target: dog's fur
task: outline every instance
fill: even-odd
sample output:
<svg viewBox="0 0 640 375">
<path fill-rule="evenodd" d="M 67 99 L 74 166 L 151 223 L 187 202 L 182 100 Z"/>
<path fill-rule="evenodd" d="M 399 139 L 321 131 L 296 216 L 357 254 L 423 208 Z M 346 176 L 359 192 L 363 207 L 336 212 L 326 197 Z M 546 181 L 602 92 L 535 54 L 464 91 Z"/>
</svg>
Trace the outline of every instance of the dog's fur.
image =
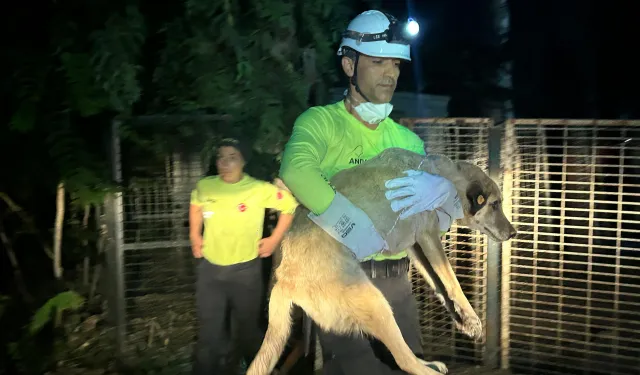
<svg viewBox="0 0 640 375">
<path fill-rule="evenodd" d="M 292 224 L 282 243 L 281 262 L 275 272 L 275 283 L 271 292 L 269 307 L 269 326 L 260 350 L 248 369 L 247 375 L 267 375 L 272 371 L 290 334 L 292 304 L 299 305 L 321 328 L 340 334 L 369 334 L 385 344 L 402 370 L 415 375 L 438 375 L 415 356 L 405 342 L 395 320 L 390 306 L 380 291 L 375 288 L 349 250 L 334 239 L 307 217 L 309 210 L 299 205 Z M 436 212 L 426 211 L 403 220 L 398 219 L 399 213 L 394 213 L 385 197 L 385 181 L 402 176 L 404 170 L 417 169 L 445 177 L 455 185 L 462 202 L 465 216 L 459 223 L 480 231 L 497 241 L 506 241 L 517 233 L 502 211 L 500 190 L 494 181 L 475 165 L 464 162 L 455 163 L 443 156 L 431 155 L 427 157 L 394 147 L 360 165 L 340 172 L 331 179 L 331 184 L 354 204 L 366 212 L 389 245 L 389 253 L 397 253 L 407 248 L 412 263 L 436 292 L 454 318 L 457 327 L 468 336 L 479 339 L 483 336 L 482 324 L 460 287 L 442 246 Z M 445 364 L 433 362 L 441 372 L 446 372 Z M 423 249 L 420 253 L 412 247 L 417 243 Z"/>
</svg>

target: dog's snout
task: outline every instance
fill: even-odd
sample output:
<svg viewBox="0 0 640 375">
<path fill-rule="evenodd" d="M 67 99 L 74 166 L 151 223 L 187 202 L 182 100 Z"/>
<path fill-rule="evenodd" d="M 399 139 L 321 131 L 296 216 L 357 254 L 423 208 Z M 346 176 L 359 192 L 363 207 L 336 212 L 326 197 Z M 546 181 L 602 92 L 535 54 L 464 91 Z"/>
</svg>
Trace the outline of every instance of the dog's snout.
<svg viewBox="0 0 640 375">
<path fill-rule="evenodd" d="M 517 234 L 517 230 L 513 227 L 511 227 L 509 234 L 508 240 L 509 239 L 513 239 Z"/>
</svg>

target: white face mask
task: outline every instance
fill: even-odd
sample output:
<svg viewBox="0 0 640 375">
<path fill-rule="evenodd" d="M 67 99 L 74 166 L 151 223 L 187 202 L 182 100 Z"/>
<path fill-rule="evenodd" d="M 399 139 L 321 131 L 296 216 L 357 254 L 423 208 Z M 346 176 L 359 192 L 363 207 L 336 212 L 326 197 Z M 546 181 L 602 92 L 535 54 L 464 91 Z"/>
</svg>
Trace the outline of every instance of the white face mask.
<svg viewBox="0 0 640 375">
<path fill-rule="evenodd" d="M 364 121 L 370 124 L 377 124 L 379 123 L 389 116 L 393 109 L 393 105 L 389 103 L 376 104 L 369 102 L 361 103 L 353 107 L 356 112 L 360 117 Z M 348 96 L 352 102 L 357 102 L 352 96 Z"/>
</svg>

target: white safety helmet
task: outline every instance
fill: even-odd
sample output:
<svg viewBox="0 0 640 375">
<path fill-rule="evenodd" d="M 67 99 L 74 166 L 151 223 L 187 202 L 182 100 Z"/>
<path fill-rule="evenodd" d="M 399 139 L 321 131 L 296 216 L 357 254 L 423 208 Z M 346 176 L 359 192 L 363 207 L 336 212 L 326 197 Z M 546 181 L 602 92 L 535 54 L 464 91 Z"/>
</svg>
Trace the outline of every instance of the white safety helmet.
<svg viewBox="0 0 640 375">
<path fill-rule="evenodd" d="M 419 29 L 416 21 L 410 19 L 405 23 L 400 23 L 392 16 L 376 10 L 370 10 L 362 13 L 355 17 L 349 24 L 346 31 L 342 35 L 343 37 L 337 54 L 341 57 L 344 53 L 344 48 L 347 47 L 365 55 L 376 57 L 395 58 L 411 61 L 410 52 L 410 39 L 416 35 Z"/>
</svg>

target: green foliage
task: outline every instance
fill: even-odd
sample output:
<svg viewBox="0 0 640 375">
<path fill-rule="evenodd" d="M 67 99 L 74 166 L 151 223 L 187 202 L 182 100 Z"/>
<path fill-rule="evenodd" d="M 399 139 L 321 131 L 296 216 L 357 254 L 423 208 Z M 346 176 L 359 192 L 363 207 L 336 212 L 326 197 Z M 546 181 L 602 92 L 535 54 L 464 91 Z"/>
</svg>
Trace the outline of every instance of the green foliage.
<svg viewBox="0 0 640 375">
<path fill-rule="evenodd" d="M 335 80 L 335 45 L 350 14 L 348 4 L 340 0 L 307 1 L 247 0 L 239 2 L 228 0 L 187 0 L 179 11 L 164 17 L 142 13 L 134 3 L 126 1 L 123 8 L 101 4 L 97 12 L 88 7 L 86 19 L 69 18 L 70 5 L 54 5 L 49 45 L 51 50 L 43 54 L 35 50 L 22 51 L 11 85 L 16 105 L 11 121 L 12 130 L 46 133 L 46 150 L 56 168 L 58 179 L 48 182 L 52 189 L 62 179 L 73 201 L 79 206 L 98 203 L 110 189 L 105 153 L 90 140 L 83 128 L 96 128 L 95 133 L 105 132 L 113 115 L 131 116 L 145 91 L 145 110 L 157 113 L 205 113 L 226 114 L 233 119 L 230 124 L 216 126 L 216 132 L 227 126 L 238 128 L 255 141 L 257 152 L 276 154 L 280 152 L 295 118 L 307 107 L 311 87 L 322 80 L 329 84 Z M 303 51 L 314 48 L 316 73 L 310 76 L 303 65 Z M 142 54 L 149 37 L 160 33 L 159 50 L 148 56 Z M 165 144 L 166 134 L 159 134 L 145 141 L 149 147 Z M 190 124 L 182 124 L 178 128 L 194 130 Z M 150 80 L 144 81 L 140 75 L 145 70 Z"/>
<path fill-rule="evenodd" d="M 33 335 L 37 334 L 44 326 L 50 322 L 53 315 L 55 314 L 56 320 L 56 324 L 59 324 L 63 313 L 68 310 L 75 311 L 82 307 L 85 302 L 85 298 L 79 294 L 73 291 L 67 291 L 58 294 L 49 300 L 40 308 L 35 313 L 29 326 L 29 333 Z"/>
<path fill-rule="evenodd" d="M 32 337 L 24 336 L 15 342 L 11 342 L 7 344 L 7 353 L 10 357 L 14 367 L 17 369 L 19 374 L 24 374 L 33 375 L 46 373 L 53 365 L 53 361 L 49 356 L 51 351 L 44 349 L 42 345 L 38 345 L 33 343 Z"/>
<path fill-rule="evenodd" d="M 105 28 L 94 32 L 91 37 L 93 44 L 91 63 L 97 80 L 108 95 L 111 108 L 120 113 L 126 113 L 130 111 L 133 104 L 141 97 L 141 86 L 138 80 L 138 74 L 141 68 L 138 61 L 140 56 L 142 46 L 145 40 L 145 26 L 143 16 L 135 6 L 127 6 L 124 16 L 116 12 L 107 20 Z"/>
<path fill-rule="evenodd" d="M 107 177 L 108 168 L 105 162 L 97 159 L 91 146 L 75 130 L 67 112 L 57 115 L 52 122 L 56 125 L 48 135 L 49 152 L 55 162 L 59 172 L 59 178 L 65 182 L 65 188 L 76 208 L 82 208 L 86 205 L 97 205 L 103 203 L 106 194 L 114 190 L 115 186 L 109 183 Z"/>
<path fill-rule="evenodd" d="M 15 341 L 7 344 L 7 353 L 11 358 L 14 366 L 21 374 L 43 374 L 55 367 L 57 362 L 65 356 L 66 337 L 55 334 L 62 326 L 62 314 L 66 311 L 75 312 L 83 306 L 85 301 L 82 296 L 72 291 L 67 291 L 59 294 L 50 299 L 36 311 L 23 334 Z M 54 320 L 54 329 L 54 336 L 43 328 L 52 321 L 52 316 Z"/>
<path fill-rule="evenodd" d="M 121 11 L 113 7 L 103 14 L 87 15 L 86 19 L 73 19 L 76 10 L 70 4 L 53 5 L 48 43 L 41 49 L 19 46 L 13 48 L 17 50 L 13 76 L 9 83 L 16 109 L 11 118 L 11 130 L 32 133 L 35 148 L 43 151 L 42 155 L 25 155 L 24 158 L 49 156 L 57 173 L 52 173 L 53 180 L 44 181 L 53 192 L 58 182 L 63 181 L 73 203 L 80 207 L 89 204 L 101 204 L 106 193 L 114 189 L 110 184 L 106 143 L 97 144 L 110 125 L 113 115 L 130 113 L 133 104 L 139 100 L 142 88 L 139 79 L 141 49 L 146 37 L 144 18 L 135 6 L 127 6 Z"/>
<path fill-rule="evenodd" d="M 32 129 L 36 121 L 37 107 L 37 101 L 31 98 L 22 102 L 14 113 L 11 119 L 10 124 L 14 130 L 23 131 L 27 131 Z"/>
<path fill-rule="evenodd" d="M 197 110 L 230 115 L 233 119 L 232 126 L 239 127 L 256 141 L 255 147 L 258 151 L 276 153 L 280 151 L 295 118 L 307 107 L 310 89 L 318 80 L 306 76 L 301 55 L 305 48 L 315 48 L 317 76 L 330 81 L 335 59 L 334 46 L 339 37 L 339 32 L 346 22 L 349 9 L 344 1 L 328 0 L 313 2 L 299 1 L 256 0 L 248 2 L 236 2 L 228 0 L 187 0 L 184 17 L 171 21 L 164 30 L 166 44 L 160 55 L 160 66 L 154 71 L 154 82 L 160 94 L 156 105 L 159 110 L 163 103 L 169 103 L 172 111 L 190 111 Z"/>
<path fill-rule="evenodd" d="M 99 114 L 99 113 L 109 106 L 109 99 L 105 92 L 100 88 L 96 79 L 94 71 L 91 65 L 90 55 L 87 53 L 64 52 L 60 54 L 60 61 L 69 86 L 69 92 L 68 99 L 70 108 L 78 112 L 83 117 L 87 117 Z"/>
<path fill-rule="evenodd" d="M 33 56 L 32 51 L 28 51 L 21 55 L 16 57 L 15 65 L 19 68 L 14 70 L 12 78 L 10 82 L 14 97 L 17 103 L 17 109 L 12 116 L 10 123 L 12 129 L 17 131 L 24 132 L 32 130 L 35 126 L 40 110 L 39 104 L 45 93 L 45 82 L 50 69 L 47 65 L 47 60 L 40 60 L 38 56 Z"/>
<path fill-rule="evenodd" d="M 11 301 L 11 297 L 4 295 L 0 295 L 0 317 L 1 319 L 7 307 Z"/>
</svg>

